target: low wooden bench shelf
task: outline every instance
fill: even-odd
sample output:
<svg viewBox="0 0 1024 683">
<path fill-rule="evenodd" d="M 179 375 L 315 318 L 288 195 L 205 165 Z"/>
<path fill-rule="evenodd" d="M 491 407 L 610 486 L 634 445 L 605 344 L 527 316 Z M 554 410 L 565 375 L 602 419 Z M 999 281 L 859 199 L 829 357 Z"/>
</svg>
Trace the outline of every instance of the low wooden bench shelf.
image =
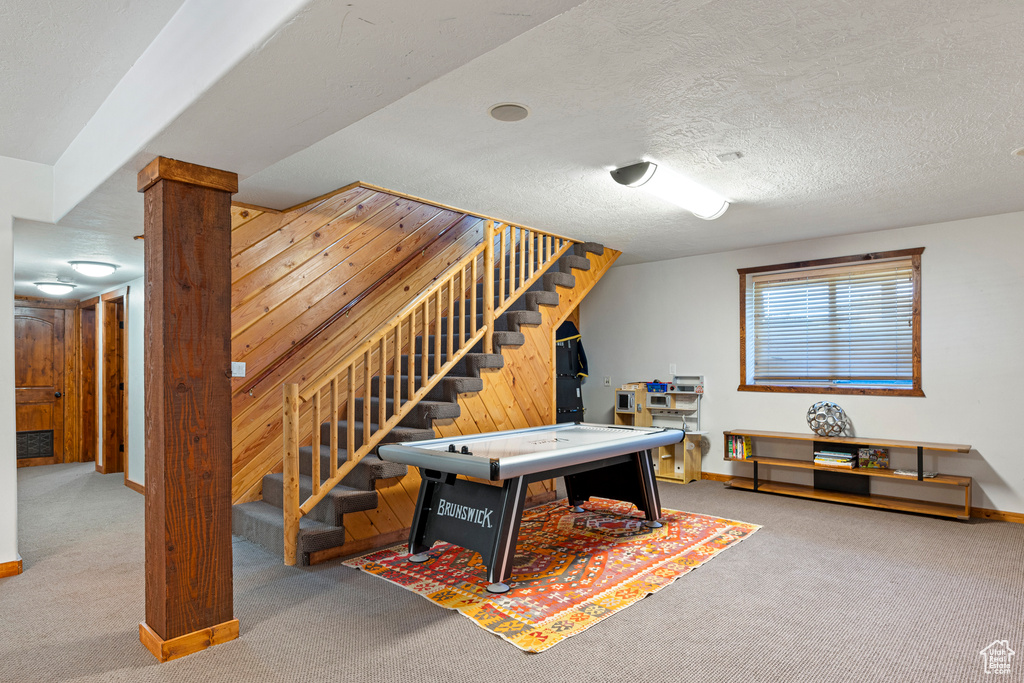
<svg viewBox="0 0 1024 683">
<path fill-rule="evenodd" d="M 961 519 L 969 519 L 972 477 L 941 474 L 931 477 L 923 477 L 923 454 L 925 450 L 965 453 L 971 452 L 971 445 L 937 443 L 855 437 L 825 437 L 809 434 L 748 430 L 725 431 L 723 442 L 727 444 L 729 436 L 836 444 L 842 444 L 848 447 L 873 447 L 917 450 L 917 477 L 898 475 L 893 469 L 871 468 L 858 468 L 848 469 L 816 465 L 810 460 L 754 456 L 746 458 L 730 458 L 726 444 L 725 460 L 754 464 L 753 478 L 734 477 L 727 483 L 728 487 L 827 501 Z M 964 488 L 964 506 L 873 494 L 861 494 L 759 479 L 758 470 L 760 465 L 831 472 L 846 475 L 889 478 L 929 486 Z"/>
</svg>

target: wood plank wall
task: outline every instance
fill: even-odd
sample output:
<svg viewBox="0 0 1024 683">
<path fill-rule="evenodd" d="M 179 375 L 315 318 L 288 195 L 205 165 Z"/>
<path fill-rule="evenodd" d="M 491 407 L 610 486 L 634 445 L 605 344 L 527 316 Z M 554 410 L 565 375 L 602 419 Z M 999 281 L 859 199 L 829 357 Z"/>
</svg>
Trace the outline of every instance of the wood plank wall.
<svg viewBox="0 0 1024 683">
<path fill-rule="evenodd" d="M 505 368 L 483 371 L 484 388 L 482 392 L 461 395 L 459 399 L 461 413 L 459 418 L 433 422 L 438 437 L 466 435 L 490 431 L 547 425 L 555 422 L 555 380 L 554 336 L 558 326 L 575 312 L 579 304 L 622 253 L 606 248 L 602 256 L 589 255 L 592 268 L 588 271 L 573 271 L 577 281 L 572 289 L 559 288 L 560 302 L 557 307 L 541 307 L 543 322 L 537 327 L 522 327 L 527 342 L 521 347 L 503 349 Z M 406 477 L 377 482 L 380 502 L 376 510 L 345 514 L 346 542 L 343 547 L 311 555 L 312 563 L 407 539 L 420 483 L 418 471 L 411 467 Z M 554 481 L 535 482 L 530 486 L 528 497 L 537 502 L 554 499 Z"/>
<path fill-rule="evenodd" d="M 246 362 L 246 377 L 232 380 L 233 465 L 232 502 L 239 503 L 260 498 L 262 475 L 281 469 L 282 445 L 281 410 L 281 384 L 305 380 L 344 358 L 359 342 L 399 311 L 436 277 L 474 248 L 483 237 L 483 219 L 357 183 L 283 212 L 236 204 L 232 208 L 232 360 Z M 314 341 L 289 358 L 289 350 L 310 333 L 318 333 Z M 345 315 L 332 321 L 340 310 Z"/>
</svg>

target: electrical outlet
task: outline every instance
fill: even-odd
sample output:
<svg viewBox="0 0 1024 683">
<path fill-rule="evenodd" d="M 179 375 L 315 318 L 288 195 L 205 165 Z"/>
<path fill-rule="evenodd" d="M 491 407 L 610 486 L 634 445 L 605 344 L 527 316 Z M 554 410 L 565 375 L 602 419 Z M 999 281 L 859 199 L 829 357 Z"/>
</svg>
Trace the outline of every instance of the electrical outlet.
<svg viewBox="0 0 1024 683">
<path fill-rule="evenodd" d="M 231 376 L 235 378 L 244 378 L 246 373 L 246 362 L 231 362 Z"/>
<path fill-rule="evenodd" d="M 669 365 L 669 372 L 670 376 L 674 377 L 677 373 L 677 365 L 673 363 Z"/>
<path fill-rule="evenodd" d="M 604 376 L 603 379 L 603 385 L 606 387 L 610 387 L 611 385 L 610 377 L 608 376 Z"/>
</svg>

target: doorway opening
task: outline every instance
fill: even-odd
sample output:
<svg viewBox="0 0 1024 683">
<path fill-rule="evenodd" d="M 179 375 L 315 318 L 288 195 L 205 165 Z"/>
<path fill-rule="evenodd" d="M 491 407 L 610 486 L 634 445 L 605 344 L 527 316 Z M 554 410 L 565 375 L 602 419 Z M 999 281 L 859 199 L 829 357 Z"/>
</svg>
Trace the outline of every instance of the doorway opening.
<svg viewBox="0 0 1024 683">
<path fill-rule="evenodd" d="M 100 343 L 102 366 L 100 382 L 101 390 L 101 459 L 97 460 L 96 470 L 104 474 L 124 472 L 127 459 L 127 426 L 125 394 L 126 376 L 125 311 L 126 287 L 103 295 L 98 306 L 101 320 L 99 326 L 101 337 Z"/>
</svg>

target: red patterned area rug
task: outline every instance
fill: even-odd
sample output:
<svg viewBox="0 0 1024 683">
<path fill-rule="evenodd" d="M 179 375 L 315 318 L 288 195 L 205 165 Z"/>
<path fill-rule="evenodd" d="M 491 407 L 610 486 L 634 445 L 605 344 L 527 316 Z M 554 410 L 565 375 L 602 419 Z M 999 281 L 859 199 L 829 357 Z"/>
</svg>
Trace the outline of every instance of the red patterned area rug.
<svg viewBox="0 0 1024 683">
<path fill-rule="evenodd" d="M 409 555 L 404 545 L 380 550 L 343 563 L 391 581 L 446 608 L 455 609 L 485 629 L 528 652 L 540 652 L 656 592 L 755 532 L 760 525 L 665 509 L 662 528 L 649 529 L 642 525 L 643 515 L 630 504 L 593 498 L 584 513 L 572 513 L 563 500 L 525 510 L 518 540 L 510 591 L 500 596 L 487 593 L 486 570 L 478 553 L 440 542 L 430 550 L 431 560 L 417 564 L 406 561 Z"/>
</svg>

